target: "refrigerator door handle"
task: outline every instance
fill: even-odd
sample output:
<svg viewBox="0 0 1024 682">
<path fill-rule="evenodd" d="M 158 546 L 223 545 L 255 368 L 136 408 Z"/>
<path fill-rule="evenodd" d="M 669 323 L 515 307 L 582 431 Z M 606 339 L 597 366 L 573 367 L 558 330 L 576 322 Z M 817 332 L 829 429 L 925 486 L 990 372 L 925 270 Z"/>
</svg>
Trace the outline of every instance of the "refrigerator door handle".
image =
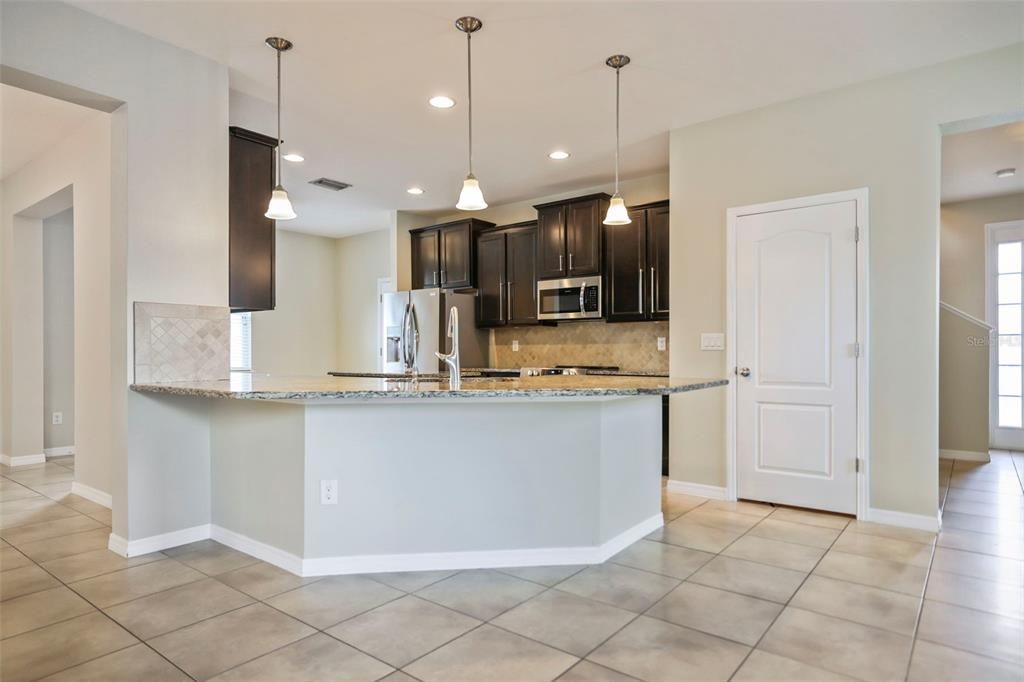
<svg viewBox="0 0 1024 682">
<path fill-rule="evenodd" d="M 408 314 L 409 316 L 408 327 L 409 345 L 409 355 L 408 368 L 416 372 L 417 370 L 416 364 L 419 350 L 418 345 L 419 332 L 418 329 L 418 323 L 414 304 L 410 301 Z"/>
</svg>

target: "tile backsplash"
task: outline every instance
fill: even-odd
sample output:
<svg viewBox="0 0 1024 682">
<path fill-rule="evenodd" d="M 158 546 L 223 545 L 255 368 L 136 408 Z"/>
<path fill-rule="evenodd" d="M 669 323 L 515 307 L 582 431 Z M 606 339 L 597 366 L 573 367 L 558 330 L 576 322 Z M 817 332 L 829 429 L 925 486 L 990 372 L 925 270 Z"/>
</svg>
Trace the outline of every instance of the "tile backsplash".
<svg viewBox="0 0 1024 682">
<path fill-rule="evenodd" d="M 584 365 L 614 365 L 626 370 L 663 371 L 668 373 L 669 357 L 668 347 L 669 325 L 668 321 L 620 323 L 607 323 L 602 320 L 565 322 L 555 326 L 510 327 L 494 329 L 491 344 L 491 365 L 500 368 L 519 368 L 525 366 Z M 657 337 L 666 338 L 666 350 L 658 351 Z M 512 351 L 514 339 L 519 342 L 519 352 Z"/>
<path fill-rule="evenodd" d="M 134 302 L 134 383 L 223 379 L 230 377 L 230 310 L 225 307 Z"/>
</svg>

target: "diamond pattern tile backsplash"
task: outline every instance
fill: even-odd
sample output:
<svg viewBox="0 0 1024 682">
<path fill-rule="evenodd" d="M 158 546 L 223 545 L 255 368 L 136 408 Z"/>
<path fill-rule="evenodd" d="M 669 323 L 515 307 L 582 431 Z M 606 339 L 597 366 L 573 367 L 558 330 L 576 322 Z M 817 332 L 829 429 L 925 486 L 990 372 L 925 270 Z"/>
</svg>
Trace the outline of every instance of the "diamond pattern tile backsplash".
<svg viewBox="0 0 1024 682">
<path fill-rule="evenodd" d="M 230 325 L 229 308 L 222 307 L 135 302 L 134 307 L 134 349 L 135 383 L 208 380 L 228 378 L 230 365 Z"/>
<path fill-rule="evenodd" d="M 555 326 L 510 327 L 494 329 L 491 347 L 491 365 L 498 368 L 547 367 L 558 365 L 587 365 L 616 366 L 624 370 L 664 371 L 667 375 L 669 368 L 669 355 L 668 348 L 669 322 L 663 321 L 620 323 L 607 323 L 602 320 L 565 322 Z M 657 337 L 666 337 L 666 351 L 657 351 Z M 519 340 L 519 352 L 512 351 L 512 340 Z"/>
</svg>

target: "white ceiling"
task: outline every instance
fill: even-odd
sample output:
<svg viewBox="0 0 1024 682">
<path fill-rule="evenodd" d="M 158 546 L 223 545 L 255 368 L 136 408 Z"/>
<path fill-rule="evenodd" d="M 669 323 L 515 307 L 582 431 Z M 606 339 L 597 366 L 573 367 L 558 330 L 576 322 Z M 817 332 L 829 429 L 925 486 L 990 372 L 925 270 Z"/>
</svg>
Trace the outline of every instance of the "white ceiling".
<svg viewBox="0 0 1024 682">
<path fill-rule="evenodd" d="M 87 108 L 4 84 L 0 84 L 0 181 L 63 140 L 91 117 L 106 115 Z"/>
<path fill-rule="evenodd" d="M 485 27 L 474 39 L 475 169 L 489 203 L 498 204 L 598 184 L 612 175 L 614 74 L 602 63 L 609 54 L 624 52 L 634 60 L 622 73 L 623 173 L 627 178 L 667 169 L 669 129 L 1021 41 L 1024 7 L 1020 2 L 406 2 L 136 2 L 75 0 L 85 9 L 229 65 L 233 123 L 272 133 L 274 53 L 262 43 L 267 35 L 284 35 L 297 44 L 284 58 L 284 133 L 286 148 L 301 151 L 307 163 L 287 166 L 285 179 L 300 217 L 288 228 L 337 235 L 385 227 L 391 209 L 438 211 L 454 205 L 466 168 L 465 37 L 453 27 L 454 19 L 469 12 L 481 18 Z M 354 187 L 334 195 L 304 182 L 322 175 L 352 183 Z M 459 104 L 446 112 L 429 108 L 426 100 L 439 92 L 451 95 Z M 551 162 L 546 154 L 557 147 L 573 153 L 569 161 Z M 404 190 L 413 184 L 425 188 L 426 194 L 412 198 Z"/>
<path fill-rule="evenodd" d="M 1024 192 L 1024 121 L 986 129 L 943 137 L 942 151 L 942 183 L 941 198 L 944 203 L 1015 193 Z M 1017 168 L 1017 174 L 1009 178 L 999 178 L 994 175 L 996 171 L 1005 168 Z"/>
</svg>

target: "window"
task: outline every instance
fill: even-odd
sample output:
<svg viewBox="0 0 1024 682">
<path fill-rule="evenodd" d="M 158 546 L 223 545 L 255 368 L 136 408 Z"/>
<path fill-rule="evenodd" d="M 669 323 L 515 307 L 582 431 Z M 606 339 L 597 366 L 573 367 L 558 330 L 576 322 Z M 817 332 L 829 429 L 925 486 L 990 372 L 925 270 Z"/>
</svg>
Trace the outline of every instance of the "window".
<svg viewBox="0 0 1024 682">
<path fill-rule="evenodd" d="M 998 243 L 996 251 L 996 321 L 998 333 L 997 410 L 997 423 L 1000 428 L 1021 428 L 1024 421 L 1024 407 L 1022 403 L 1022 355 L 1021 351 L 1022 327 L 1022 241 L 1008 241 Z"/>
<path fill-rule="evenodd" d="M 252 331 L 251 312 L 231 313 L 230 336 L 230 367 L 232 371 L 252 371 L 252 350 L 251 339 Z"/>
</svg>

